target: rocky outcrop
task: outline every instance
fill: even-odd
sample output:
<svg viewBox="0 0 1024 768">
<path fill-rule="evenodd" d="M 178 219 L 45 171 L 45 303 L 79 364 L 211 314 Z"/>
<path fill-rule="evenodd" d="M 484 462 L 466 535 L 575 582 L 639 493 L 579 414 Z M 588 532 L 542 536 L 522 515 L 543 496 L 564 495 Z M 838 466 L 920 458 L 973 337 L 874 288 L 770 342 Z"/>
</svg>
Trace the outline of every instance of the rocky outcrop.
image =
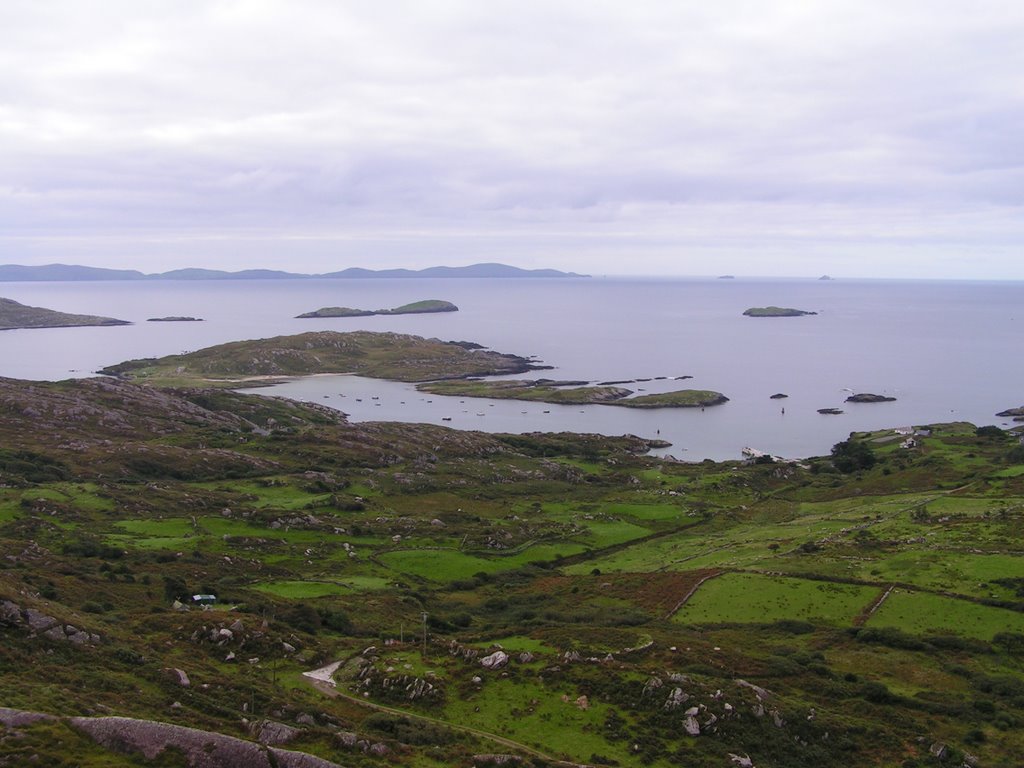
<svg viewBox="0 0 1024 768">
<path fill-rule="evenodd" d="M 32 636 L 40 636 L 54 642 L 68 642 L 76 646 L 95 645 L 101 642 L 100 635 L 87 632 L 69 623 L 65 624 L 56 618 L 33 608 L 24 608 L 10 600 L 1 600 L 0 605 L 0 626 L 21 628 L 30 632 Z"/>
<path fill-rule="evenodd" d="M 818 414 L 833 415 L 838 415 L 843 413 L 843 409 L 833 408 L 822 408 L 817 410 Z"/>
</svg>

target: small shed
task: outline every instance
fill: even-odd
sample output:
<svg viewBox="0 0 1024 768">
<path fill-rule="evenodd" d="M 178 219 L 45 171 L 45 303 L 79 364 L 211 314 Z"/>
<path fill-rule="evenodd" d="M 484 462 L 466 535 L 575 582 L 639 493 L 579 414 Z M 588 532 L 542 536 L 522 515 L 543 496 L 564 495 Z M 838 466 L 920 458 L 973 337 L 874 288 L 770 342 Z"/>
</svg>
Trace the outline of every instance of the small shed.
<svg viewBox="0 0 1024 768">
<path fill-rule="evenodd" d="M 211 605 L 216 604 L 217 600 L 216 595 L 208 594 L 196 594 L 192 596 L 192 603 L 196 605 Z"/>
</svg>

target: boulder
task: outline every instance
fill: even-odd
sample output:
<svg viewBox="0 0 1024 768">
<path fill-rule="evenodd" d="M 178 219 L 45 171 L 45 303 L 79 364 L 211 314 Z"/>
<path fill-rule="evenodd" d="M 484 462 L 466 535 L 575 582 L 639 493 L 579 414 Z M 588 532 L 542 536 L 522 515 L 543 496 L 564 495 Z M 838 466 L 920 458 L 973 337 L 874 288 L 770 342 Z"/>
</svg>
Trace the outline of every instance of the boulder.
<svg viewBox="0 0 1024 768">
<path fill-rule="evenodd" d="M 479 660 L 481 664 L 485 669 L 495 670 L 500 669 L 508 664 L 509 658 L 507 654 L 503 651 L 499 650 Z"/>
<path fill-rule="evenodd" d="M 54 617 L 42 613 L 35 609 L 29 608 L 24 611 L 24 617 L 31 630 L 38 632 L 44 632 L 58 623 Z"/>
<path fill-rule="evenodd" d="M 8 600 L 0 601 L 0 624 L 12 626 L 19 625 L 24 623 L 20 607 L 16 604 Z"/>
<path fill-rule="evenodd" d="M 252 728 L 253 736 L 261 743 L 267 745 L 276 745 L 288 743 L 296 738 L 301 732 L 301 730 L 279 722 L 268 720 L 264 720 L 255 724 Z"/>
<path fill-rule="evenodd" d="M 696 736 L 700 735 L 700 726 L 696 718 L 692 716 L 687 716 L 683 722 L 683 727 L 686 733 L 691 736 Z"/>
<path fill-rule="evenodd" d="M 670 693 L 663 706 L 664 709 L 669 710 L 677 708 L 687 701 L 690 697 L 681 688 L 677 687 Z"/>
</svg>

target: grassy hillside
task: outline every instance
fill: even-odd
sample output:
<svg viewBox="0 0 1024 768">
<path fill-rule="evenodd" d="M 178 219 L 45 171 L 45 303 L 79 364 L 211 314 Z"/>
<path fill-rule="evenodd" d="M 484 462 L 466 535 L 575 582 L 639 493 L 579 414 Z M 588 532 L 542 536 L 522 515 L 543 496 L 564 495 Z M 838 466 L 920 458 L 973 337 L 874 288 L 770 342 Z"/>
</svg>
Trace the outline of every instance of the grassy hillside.
<svg viewBox="0 0 1024 768">
<path fill-rule="evenodd" d="M 567 435 L 494 436 L 422 425 L 349 423 L 327 408 L 218 390 L 160 389 L 107 378 L 50 383 L 0 381 L 0 701 L 7 707 L 66 717 L 127 716 L 194 728 L 243 740 L 222 743 L 243 752 L 259 739 L 348 766 L 486 765 L 481 755 L 519 754 L 528 765 L 729 766 L 747 754 L 757 767 L 1017 765 L 1024 742 L 1024 556 L 1024 454 L 1015 436 L 965 424 L 937 425 L 910 450 L 880 433 L 856 435 L 831 455 L 795 464 L 682 463 L 647 457 L 642 439 Z M 107 721 L 28 718 L 0 710 L 0 762 L 49 765 L 187 765 L 187 751 L 175 747 L 152 760 L 103 746 L 91 736 Z M 301 674 L 331 664 L 334 688 Z M 217 603 L 204 609 L 189 603 L 192 594 L 216 594 Z M 172 738 L 138 724 L 138 738 Z"/>
</svg>

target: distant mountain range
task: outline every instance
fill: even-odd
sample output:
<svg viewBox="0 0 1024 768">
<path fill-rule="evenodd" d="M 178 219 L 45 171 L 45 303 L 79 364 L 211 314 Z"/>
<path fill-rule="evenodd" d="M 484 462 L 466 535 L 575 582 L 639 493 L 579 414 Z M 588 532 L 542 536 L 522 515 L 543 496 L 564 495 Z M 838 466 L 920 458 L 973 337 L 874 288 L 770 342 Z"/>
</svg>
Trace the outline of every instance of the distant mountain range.
<svg viewBox="0 0 1024 768">
<path fill-rule="evenodd" d="M 75 265 L 52 264 L 40 266 L 0 265 L 0 282 L 53 281 L 168 280 L 241 280 L 338 278 L 343 279 L 387 278 L 577 278 L 590 276 L 550 269 L 524 269 L 497 263 L 483 263 L 460 267 L 437 266 L 419 270 L 401 269 L 374 270 L 362 268 L 353 268 L 321 274 L 305 274 L 263 269 L 250 269 L 233 272 L 196 268 L 179 269 L 161 273 L 148 274 L 135 270 L 109 269 Z"/>
</svg>

